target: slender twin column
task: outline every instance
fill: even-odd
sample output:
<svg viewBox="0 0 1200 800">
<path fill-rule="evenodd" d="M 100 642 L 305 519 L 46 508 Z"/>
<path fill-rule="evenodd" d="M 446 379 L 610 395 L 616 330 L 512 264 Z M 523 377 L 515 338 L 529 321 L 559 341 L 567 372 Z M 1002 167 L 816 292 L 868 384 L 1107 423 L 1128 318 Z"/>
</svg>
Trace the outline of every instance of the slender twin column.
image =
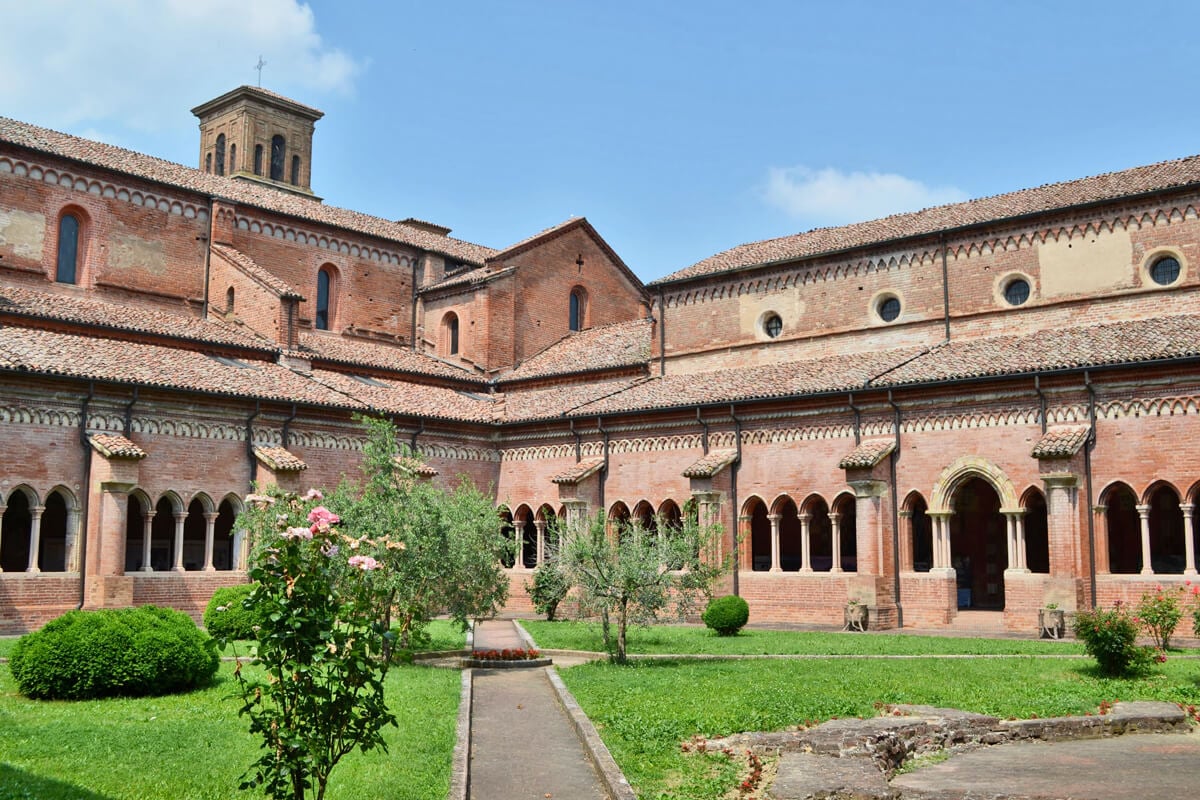
<svg viewBox="0 0 1200 800">
<path fill-rule="evenodd" d="M 148 572 L 153 571 L 151 560 L 152 528 L 153 520 L 156 514 L 156 510 L 152 509 L 143 514 L 143 547 L 141 571 Z"/>
<path fill-rule="evenodd" d="M 781 572 L 780 559 L 780 523 L 782 514 L 768 514 L 771 530 L 771 561 L 770 572 Z"/>
<path fill-rule="evenodd" d="M 29 557 L 26 572 L 31 573 L 37 573 L 41 571 L 38 566 L 40 547 L 40 528 L 42 515 L 45 509 L 44 506 L 32 506 L 30 510 L 31 521 L 30 530 Z"/>
<path fill-rule="evenodd" d="M 1185 567 L 1184 574 L 1192 576 L 1197 575 L 1195 548 L 1194 504 L 1189 503 L 1179 506 L 1184 517 L 1185 527 Z"/>
<path fill-rule="evenodd" d="M 183 555 L 184 533 L 184 528 L 187 515 L 186 511 L 174 513 L 175 524 L 174 541 L 174 548 L 175 558 L 173 570 L 179 572 L 184 571 Z"/>
<path fill-rule="evenodd" d="M 1002 512 L 1006 521 L 1007 562 L 1009 571 L 1028 572 L 1026 552 L 1024 517 L 1026 509 Z"/>
<path fill-rule="evenodd" d="M 1140 534 L 1141 544 L 1142 566 L 1139 574 L 1146 575 L 1150 575 L 1154 573 L 1151 561 L 1150 538 L 1149 518 L 1151 506 L 1147 505 L 1137 505 L 1136 508 L 1140 521 Z"/>
</svg>

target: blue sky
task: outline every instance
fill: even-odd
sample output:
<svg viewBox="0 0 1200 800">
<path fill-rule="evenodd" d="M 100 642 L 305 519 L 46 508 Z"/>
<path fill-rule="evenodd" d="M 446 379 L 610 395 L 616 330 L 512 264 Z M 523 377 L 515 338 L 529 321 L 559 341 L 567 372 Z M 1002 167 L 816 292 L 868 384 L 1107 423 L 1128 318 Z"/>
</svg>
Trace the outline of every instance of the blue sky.
<svg viewBox="0 0 1200 800">
<path fill-rule="evenodd" d="M 242 83 L 256 83 L 255 61 L 264 56 L 263 86 L 324 110 L 314 141 L 313 187 L 327 202 L 394 219 L 415 216 L 452 227 L 456 236 L 500 248 L 572 216 L 585 216 L 646 282 L 740 243 L 1200 153 L 1200 104 L 1193 87 L 1198 52 L 1189 34 L 1200 27 L 1200 3 L 1137 5 L 1102 2 L 654 2 L 345 2 L 341 0 L 111 0 L 0 0 L 0 114 L 104 141 L 196 166 L 199 136 L 189 109 Z"/>
</svg>

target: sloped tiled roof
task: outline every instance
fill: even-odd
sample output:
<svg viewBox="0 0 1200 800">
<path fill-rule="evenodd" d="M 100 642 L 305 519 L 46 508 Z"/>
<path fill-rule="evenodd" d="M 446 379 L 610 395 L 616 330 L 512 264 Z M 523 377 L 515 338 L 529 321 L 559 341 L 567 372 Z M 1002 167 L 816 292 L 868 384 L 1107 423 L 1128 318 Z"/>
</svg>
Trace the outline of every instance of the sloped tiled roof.
<svg viewBox="0 0 1200 800">
<path fill-rule="evenodd" d="M 79 161 L 124 174 L 213 196 L 287 215 L 372 236 L 421 249 L 444 254 L 469 263 L 481 264 L 497 251 L 493 249 L 359 212 L 332 206 L 260 183 L 219 176 L 119 147 L 81 138 L 0 116 L 0 140 L 41 152 Z"/>
<path fill-rule="evenodd" d="M 365 410 L 365 406 L 350 395 L 338 394 L 273 362 L 244 360 L 245 367 L 229 365 L 202 353 L 176 348 L 7 326 L 0 328 L 0 367 L 43 375 L 72 377 L 202 392 L 214 394 L 317 404 Z"/>
<path fill-rule="evenodd" d="M 489 266 L 485 266 L 447 276 L 442 280 L 420 288 L 419 293 L 423 294 L 439 290 L 482 283 L 488 280 L 512 273 L 515 268 L 511 267 L 499 269 Z"/>
<path fill-rule="evenodd" d="M 175 314 L 134 305 L 127 305 L 64 293 L 51 293 L 6 285 L 0 287 L 0 323 L 6 315 L 52 320 L 91 326 L 98 326 L 138 333 L 193 340 L 197 342 L 227 345 L 273 352 L 276 348 L 273 343 L 235 328 L 217 319 L 203 319 L 183 313 Z"/>
<path fill-rule="evenodd" d="M 1200 316 L 1186 315 L 1142 320 L 1131 320 L 1070 328 L 1061 328 L 1030 333 L 951 341 L 912 361 L 887 372 L 871 382 L 872 386 L 888 386 L 1106 365 L 1200 355 Z"/>
<path fill-rule="evenodd" d="M 302 295 L 272 273 L 261 267 L 250 257 L 233 247 L 225 244 L 212 244 L 212 250 L 225 258 L 240 268 L 244 273 L 253 278 L 282 297 L 306 300 Z"/>
<path fill-rule="evenodd" d="M 839 469 L 856 469 L 873 468 L 895 449 L 895 439 L 889 438 L 887 439 L 875 439 L 863 441 L 850 453 L 843 457 L 839 463 Z"/>
<path fill-rule="evenodd" d="M 555 475 L 551 479 L 552 483 L 563 485 L 571 485 L 576 484 L 598 471 L 604 464 L 604 457 L 594 457 L 590 459 L 584 459 L 571 467 Z"/>
<path fill-rule="evenodd" d="M 644 285 L 638 277 L 595 229 L 585 217 L 574 217 L 539 232 L 516 243 L 489 257 L 488 262 L 502 262 L 516 257 L 529 250 L 566 232 L 575 228 L 581 228 L 596 244 L 639 292 L 644 292 Z"/>
<path fill-rule="evenodd" d="M 299 472 L 307 469 L 307 464 L 301 459 L 283 447 L 273 446 L 271 447 L 254 447 L 254 453 L 256 457 L 274 471 L 279 472 Z"/>
<path fill-rule="evenodd" d="M 618 377 L 601 380 L 575 381 L 529 389 L 517 387 L 507 389 L 502 395 L 504 406 L 503 418 L 507 422 L 520 422 L 559 417 L 572 411 L 613 395 L 617 395 L 647 378 Z"/>
<path fill-rule="evenodd" d="M 689 374 L 671 374 L 643 379 L 632 383 L 628 389 L 578 406 L 570 411 L 572 415 L 585 416 L 594 414 L 699 405 L 860 389 L 868 380 L 922 352 L 922 348 L 904 348 L 890 351 L 872 351 L 851 355 Z"/>
<path fill-rule="evenodd" d="M 379 411 L 466 422 L 485 423 L 496 421 L 501 405 L 483 396 L 444 387 L 377 378 L 373 378 L 371 383 L 364 383 L 344 373 L 313 369 L 312 377 L 317 383 Z"/>
<path fill-rule="evenodd" d="M 652 322 L 646 318 L 602 326 L 570 334 L 527 360 L 503 378 L 517 379 L 573 373 L 646 364 L 650 354 Z"/>
<path fill-rule="evenodd" d="M 1048 428 L 1046 432 L 1033 448 L 1031 456 L 1038 459 L 1047 459 L 1069 457 L 1074 455 L 1086 442 L 1089 430 L 1088 426 L 1057 426 Z"/>
<path fill-rule="evenodd" d="M 943 231 L 1089 203 L 1118 199 L 1126 196 L 1191 185 L 1200 182 L 1200 155 L 1125 170 L 926 209 L 838 227 L 820 228 L 803 233 L 740 245 L 707 258 L 656 281 L 651 285 L 674 282 L 759 265 L 790 261 L 903 238 L 937 233 Z"/>
<path fill-rule="evenodd" d="M 123 435 L 103 433 L 90 435 L 89 440 L 93 448 L 103 456 L 112 459 L 128 459 L 139 460 L 144 458 L 148 455 L 143 449 Z"/>
<path fill-rule="evenodd" d="M 298 354 L 306 358 L 348 365 L 356 365 L 408 373 L 442 377 L 482 384 L 486 383 L 483 377 L 425 354 L 414 351 L 408 345 L 394 345 L 360 339 L 352 339 L 328 334 L 305 332 L 300 335 L 301 348 Z"/>
<path fill-rule="evenodd" d="M 400 470 L 406 473 L 420 477 L 434 477 L 440 474 L 438 470 L 420 459 L 407 456 L 394 456 L 393 461 Z"/>
<path fill-rule="evenodd" d="M 734 462 L 738 454 L 736 449 L 711 451 L 703 457 L 685 469 L 682 473 L 683 477 L 692 478 L 711 478 L 715 476 L 728 466 Z"/>
</svg>

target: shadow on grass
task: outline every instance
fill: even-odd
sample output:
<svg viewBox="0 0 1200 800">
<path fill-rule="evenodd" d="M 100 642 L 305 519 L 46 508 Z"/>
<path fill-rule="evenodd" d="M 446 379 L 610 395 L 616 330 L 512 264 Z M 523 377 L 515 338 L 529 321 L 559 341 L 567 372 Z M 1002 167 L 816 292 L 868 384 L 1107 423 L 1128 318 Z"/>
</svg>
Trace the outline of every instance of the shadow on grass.
<svg viewBox="0 0 1200 800">
<path fill-rule="evenodd" d="M 110 800 L 107 796 L 64 782 L 35 775 L 7 764 L 0 763 L 0 800 L 25 800 L 32 798 L 39 800 Z"/>
</svg>

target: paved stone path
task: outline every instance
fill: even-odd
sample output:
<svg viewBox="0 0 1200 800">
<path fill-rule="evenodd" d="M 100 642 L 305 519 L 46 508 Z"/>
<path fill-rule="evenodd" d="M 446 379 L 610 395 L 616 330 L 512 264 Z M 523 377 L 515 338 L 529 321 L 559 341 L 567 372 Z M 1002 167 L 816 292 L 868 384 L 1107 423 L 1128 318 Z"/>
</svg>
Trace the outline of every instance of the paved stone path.
<svg viewBox="0 0 1200 800">
<path fill-rule="evenodd" d="M 471 725 L 471 741 L 469 797 L 473 800 L 544 800 L 551 797 L 560 800 L 607 800 L 608 796 L 577 734 L 559 703 L 544 669 L 475 669 Z M 482 623 L 475 628 L 475 649 L 498 649 L 524 647 L 511 621 L 495 620 Z"/>
</svg>

